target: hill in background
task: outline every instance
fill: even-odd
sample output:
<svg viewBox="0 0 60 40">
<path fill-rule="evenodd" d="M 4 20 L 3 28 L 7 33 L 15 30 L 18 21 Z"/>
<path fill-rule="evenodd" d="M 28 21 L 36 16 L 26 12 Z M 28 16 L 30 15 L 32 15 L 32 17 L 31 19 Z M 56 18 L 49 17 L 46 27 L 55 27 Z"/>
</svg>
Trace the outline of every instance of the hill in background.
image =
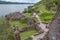
<svg viewBox="0 0 60 40">
<path fill-rule="evenodd" d="M 0 1 L 0 4 L 35 4 L 33 3 L 28 3 L 16 2 L 10 2 L 4 1 Z"/>
</svg>

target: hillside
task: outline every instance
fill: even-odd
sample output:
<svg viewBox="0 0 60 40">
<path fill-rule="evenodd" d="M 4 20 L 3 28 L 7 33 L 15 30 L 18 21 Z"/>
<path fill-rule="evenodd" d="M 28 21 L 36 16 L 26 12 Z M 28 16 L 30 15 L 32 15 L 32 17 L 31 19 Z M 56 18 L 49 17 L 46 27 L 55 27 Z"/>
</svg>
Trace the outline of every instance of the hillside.
<svg viewBox="0 0 60 40">
<path fill-rule="evenodd" d="M 15 28 L 17 28 L 17 30 L 19 33 L 18 28 L 20 29 L 25 29 L 25 27 L 32 24 L 28 24 L 27 18 L 23 18 L 21 20 L 8 20 L 5 17 L 0 17 L 0 20 L 1 22 L 0 22 L 0 26 L 1 28 L 0 28 L 0 38 L 1 40 L 16 40 L 14 39 L 15 36 L 14 36 L 17 32 L 15 32 L 16 30 Z M 28 10 L 28 11 L 24 10 L 26 11 L 24 15 L 26 15 L 26 17 L 28 17 L 29 20 L 30 20 L 30 22 L 32 22 L 29 18 L 29 17 L 31 17 L 32 15 L 31 15 L 33 11 L 37 11 L 38 12 L 38 15 L 39 17 L 41 19 L 41 21 L 45 23 L 45 22 L 50 22 L 53 17 L 55 14 L 56 11 L 55 9 L 56 9 L 57 5 L 55 4 L 55 2 L 52 3 L 52 2 L 44 2 L 44 0 L 37 3 L 34 6 L 31 7 L 31 9 Z M 35 28 L 30 30 L 25 31 L 20 33 L 20 34 L 18 33 L 21 36 L 21 40 L 25 40 L 26 38 L 29 38 L 31 35 L 33 35 L 39 31 L 36 29 L 36 27 L 34 26 Z M 37 19 L 33 18 L 34 22 L 37 21 Z M 5 3 L 11 4 L 10 3 L 6 2 Z M 29 29 L 29 28 L 26 28 L 26 29 Z M 17 28 L 17 26 L 19 27 Z M 53 9 L 50 8 L 53 8 Z M 43 26 L 40 26 L 43 27 Z M 2 3 L 4 3 L 2 2 Z M 12 27 L 14 27 L 12 28 Z M 46 1 L 46 0 L 45 0 Z M 13 4 L 14 4 L 14 3 Z M 18 3 L 17 4 L 18 4 Z M 53 10 L 54 9 L 54 10 Z M 15 15 L 16 16 L 16 15 Z M 56 22 L 55 22 L 56 23 Z M 35 24 L 34 25 L 35 25 Z M 12 25 L 13 25 L 13 26 Z M 11 27 L 12 26 L 12 27 Z M 31 27 L 31 26 L 30 27 Z M 14 28 L 14 29 L 13 28 Z M 38 28 L 39 29 L 39 28 Z M 41 30 L 41 29 L 40 29 Z M 40 31 L 39 32 L 40 32 Z"/>
<path fill-rule="evenodd" d="M 41 1 L 37 3 L 28 10 L 29 11 L 24 10 L 25 13 L 29 15 L 30 14 L 35 11 L 37 11 L 39 16 L 40 16 L 42 22 L 47 22 L 51 21 L 52 17 L 55 15 L 57 6 L 56 5 L 55 3 L 49 2 L 45 2 Z M 48 5 L 49 4 L 51 5 Z"/>
<path fill-rule="evenodd" d="M 35 4 L 33 3 L 29 3 L 17 2 L 10 2 L 4 1 L 0 1 L 0 4 Z"/>
</svg>

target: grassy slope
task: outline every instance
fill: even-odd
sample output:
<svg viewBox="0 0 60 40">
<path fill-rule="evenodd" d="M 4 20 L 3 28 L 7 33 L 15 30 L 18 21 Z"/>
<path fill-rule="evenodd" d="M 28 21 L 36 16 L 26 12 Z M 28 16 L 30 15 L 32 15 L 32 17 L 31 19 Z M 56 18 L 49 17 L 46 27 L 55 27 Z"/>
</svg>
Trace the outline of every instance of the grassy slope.
<svg viewBox="0 0 60 40">
<path fill-rule="evenodd" d="M 52 17 L 56 14 L 52 13 L 41 13 L 43 14 L 39 14 L 39 16 L 42 22 L 47 22 L 51 21 Z"/>
<path fill-rule="evenodd" d="M 16 25 L 21 28 L 24 28 L 22 27 L 29 25 L 26 23 L 22 23 L 18 21 L 12 21 L 12 24 L 16 26 Z"/>
<path fill-rule="evenodd" d="M 35 5 L 32 7 L 32 9 L 35 9 L 35 8 L 40 11 L 39 14 L 38 14 L 42 22 L 49 22 L 52 19 L 53 16 L 56 15 L 50 12 L 50 13 L 46 13 L 49 12 L 48 10 L 45 9 L 45 6 L 41 4 Z M 34 34 L 37 32 L 35 29 L 31 30 L 21 33 L 21 38 L 22 38 L 22 40 L 24 40 L 26 38 Z M 20 28 L 23 28 L 25 26 L 29 25 L 27 24 L 26 20 L 19 20 L 19 21 L 11 21 L 13 25 L 18 25 Z M 3 40 L 2 38 L 6 39 L 3 36 L 6 36 L 6 34 L 5 33 L 3 33 L 4 31 L 7 31 L 8 32 L 8 30 L 7 29 L 9 29 L 9 28 L 7 28 L 3 25 L 3 27 L 0 26 L 1 28 L 0 30 L 4 29 L 3 32 L 0 33 L 0 39 Z M 13 40 L 13 37 L 11 36 L 12 34 L 9 34 L 10 36 L 8 36 L 9 40 Z M 26 13 L 27 16 L 30 16 L 30 13 Z M 2 25 L 0 22 L 0 25 Z M 43 13 L 42 12 L 43 12 Z M 10 31 L 9 31 L 10 32 Z"/>
<path fill-rule="evenodd" d="M 12 24 L 16 26 L 16 25 L 20 27 L 21 28 L 22 28 L 28 25 L 27 21 L 24 17 L 24 19 L 18 20 L 17 21 L 15 20 L 11 21 Z"/>
<path fill-rule="evenodd" d="M 45 5 L 41 4 L 44 2 L 39 2 L 35 4 L 31 9 L 38 10 L 39 12 L 39 14 L 38 14 L 42 22 L 49 22 L 55 14 L 55 11 L 51 11 L 47 10 Z M 57 6 L 55 5 L 54 3 L 55 7 Z"/>
<path fill-rule="evenodd" d="M 21 39 L 23 40 L 31 36 L 32 35 L 33 35 L 38 32 L 34 29 L 33 30 L 29 30 L 22 33 L 21 34 Z"/>
</svg>

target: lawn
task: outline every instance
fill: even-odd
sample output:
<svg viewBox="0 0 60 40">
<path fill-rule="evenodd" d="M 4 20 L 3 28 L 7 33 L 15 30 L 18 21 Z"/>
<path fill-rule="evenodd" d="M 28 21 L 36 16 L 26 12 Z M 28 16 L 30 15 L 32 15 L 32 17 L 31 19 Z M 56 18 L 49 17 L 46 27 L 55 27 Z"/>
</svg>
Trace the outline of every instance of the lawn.
<svg viewBox="0 0 60 40">
<path fill-rule="evenodd" d="M 15 20 L 11 21 L 11 24 L 15 25 L 16 27 L 16 25 L 20 27 L 21 28 L 22 28 L 28 25 L 27 20 L 26 19 L 22 19 L 20 20 Z"/>
<path fill-rule="evenodd" d="M 34 30 L 29 30 L 22 33 L 21 34 L 21 40 L 23 40 L 31 36 L 32 35 L 33 35 L 38 32 L 37 31 L 36 29 L 32 29 Z"/>
</svg>

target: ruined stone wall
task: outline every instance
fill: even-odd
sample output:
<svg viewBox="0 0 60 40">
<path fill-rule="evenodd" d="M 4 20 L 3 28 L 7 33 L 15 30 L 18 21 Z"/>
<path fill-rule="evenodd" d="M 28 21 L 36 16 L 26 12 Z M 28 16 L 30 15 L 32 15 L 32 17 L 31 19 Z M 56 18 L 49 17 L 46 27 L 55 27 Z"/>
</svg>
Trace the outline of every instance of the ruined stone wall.
<svg viewBox="0 0 60 40">
<path fill-rule="evenodd" d="M 41 32 L 43 30 L 37 25 L 37 21 L 36 23 L 31 24 L 21 29 L 20 32 L 24 32 L 25 31 L 35 29 L 39 31 L 37 32 Z"/>
<path fill-rule="evenodd" d="M 48 40 L 60 40 L 60 3 L 58 3 L 58 8 L 56 12 L 56 14 L 52 20 L 49 26 L 49 31 L 46 35 L 42 40 L 47 40 L 48 37 Z"/>
<path fill-rule="evenodd" d="M 20 32 L 23 32 L 29 30 L 35 29 L 35 25 L 30 25 L 26 27 L 25 27 L 20 30 Z"/>
<path fill-rule="evenodd" d="M 24 40 L 33 40 L 33 38 L 31 37 L 28 38 Z"/>
<path fill-rule="evenodd" d="M 29 25 L 31 25 L 35 23 L 34 19 L 30 16 L 28 18 L 27 16 L 27 21 Z"/>
</svg>

